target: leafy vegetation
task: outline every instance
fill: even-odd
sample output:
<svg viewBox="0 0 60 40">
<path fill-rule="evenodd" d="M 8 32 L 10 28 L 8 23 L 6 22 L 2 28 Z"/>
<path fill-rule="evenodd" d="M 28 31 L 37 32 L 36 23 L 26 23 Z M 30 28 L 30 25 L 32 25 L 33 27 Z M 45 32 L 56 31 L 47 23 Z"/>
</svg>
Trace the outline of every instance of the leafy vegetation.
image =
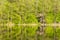
<svg viewBox="0 0 60 40">
<path fill-rule="evenodd" d="M 45 23 L 48 24 L 53 24 L 54 22 L 59 23 L 60 23 L 60 0 L 55 0 L 57 1 L 53 0 L 0 0 L 0 40 L 44 40 L 42 39 L 47 40 L 54 40 L 54 34 L 56 36 L 57 40 L 60 40 L 60 28 L 56 28 L 54 31 L 54 27 L 50 26 L 46 26 L 43 31 L 45 32 L 43 33 L 45 34 L 41 35 L 38 33 L 37 34 L 37 30 L 39 30 L 41 29 L 37 26 L 41 26 L 40 27 L 42 26 L 40 25 L 44 23 L 39 21 L 42 21 L 39 19 L 45 20 Z M 27 25 L 26 27 L 26 24 L 32 24 L 35 26 Z M 40 24 L 36 26 L 35 27 L 36 24 Z M 45 17 L 44 18 L 44 19 L 41 18 Z M 43 15 L 40 15 L 41 14 Z M 24 25 L 21 25 L 22 24 Z"/>
</svg>

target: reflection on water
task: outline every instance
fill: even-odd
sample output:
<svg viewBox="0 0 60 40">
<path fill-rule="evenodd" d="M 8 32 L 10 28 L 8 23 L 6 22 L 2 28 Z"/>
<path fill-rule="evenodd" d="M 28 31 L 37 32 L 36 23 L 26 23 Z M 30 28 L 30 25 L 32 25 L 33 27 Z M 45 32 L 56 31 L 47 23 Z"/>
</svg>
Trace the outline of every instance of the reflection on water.
<svg viewBox="0 0 60 40">
<path fill-rule="evenodd" d="M 41 31 L 40 33 L 40 27 L 42 26 L 38 25 L 34 26 L 30 26 L 26 25 L 27 26 L 20 25 L 22 26 L 16 25 L 13 26 L 15 27 L 9 28 L 9 26 L 3 25 L 4 26 L 0 25 L 0 40 L 54 40 L 56 38 L 58 40 L 60 39 L 59 37 L 60 37 L 59 35 L 60 33 L 59 29 L 60 30 L 59 28 L 56 28 L 54 31 L 54 27 L 50 26 L 46 26 L 43 31 L 43 33 L 44 34 L 39 34 L 42 33 Z"/>
</svg>

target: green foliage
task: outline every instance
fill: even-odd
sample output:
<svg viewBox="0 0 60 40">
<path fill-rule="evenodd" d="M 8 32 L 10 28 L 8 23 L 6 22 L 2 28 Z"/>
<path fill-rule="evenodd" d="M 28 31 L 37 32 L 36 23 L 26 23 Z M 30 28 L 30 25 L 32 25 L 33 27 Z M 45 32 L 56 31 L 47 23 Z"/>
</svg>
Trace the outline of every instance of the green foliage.
<svg viewBox="0 0 60 40">
<path fill-rule="evenodd" d="M 51 0 L 48 1 L 48 0 L 43 1 L 45 0 L 39 0 L 38 3 L 38 4 L 37 8 L 38 12 L 44 12 L 42 11 L 47 12 L 52 12 L 53 10 L 53 1 Z"/>
<path fill-rule="evenodd" d="M 45 17 L 46 23 L 53 23 L 55 18 L 53 17 L 55 17 L 53 13 L 46 13 Z"/>
<path fill-rule="evenodd" d="M 18 25 L 13 26 L 12 28 L 8 28 L 7 26 L 4 26 L 4 28 L 0 29 L 0 32 L 2 32 L 2 33 L 0 33 L 1 35 L 0 35 L 1 40 L 20 40 L 21 38 L 22 40 L 27 40 L 27 39 L 30 40 L 31 39 L 31 40 L 35 40 L 36 30 L 37 30 L 37 26 L 34 26 L 32 27 L 32 26 L 18 26 Z M 5 38 L 3 39 L 3 38 Z M 7 28 L 6 28 L 7 27 Z M 3 32 L 2 31 L 3 31 Z"/>
<path fill-rule="evenodd" d="M 50 24 L 53 23 L 55 19 L 55 16 L 56 16 L 56 22 L 60 22 L 60 12 L 59 11 L 60 11 L 60 1 L 59 0 L 55 1 L 55 0 L 38 0 L 36 1 L 36 0 L 0 0 L 0 24 L 3 24 L 3 26 L 2 25 L 0 25 L 0 31 L 1 33 L 0 33 L 0 40 L 21 40 L 22 39 L 22 40 L 35 40 L 35 35 L 38 35 L 36 34 L 36 30 L 37 30 L 38 26 L 19 26 L 17 25 L 18 24 L 20 23 L 20 24 L 23 24 L 26 23 L 26 24 L 38 24 L 38 20 L 36 15 L 39 15 L 40 13 L 43 12 L 43 15 L 45 13 L 45 20 L 47 24 Z M 50 39 L 51 36 L 53 38 L 54 35 L 54 30 L 53 27 L 50 26 L 48 26 L 45 28 L 45 35 L 44 36 L 47 36 L 47 38 L 45 40 L 52 40 L 52 39 Z M 60 37 L 60 29 L 59 28 L 56 29 L 56 32 L 58 32 L 56 33 L 58 37 L 59 38 Z M 56 11 L 57 12 L 56 15 L 54 15 L 54 12 L 53 11 Z M 8 24 L 10 23 L 10 24 L 16 24 L 12 26 L 11 25 L 7 25 Z M 39 38 L 38 40 L 40 40 Z M 55 4 L 57 4 L 55 5 Z M 40 22 L 39 22 L 40 23 Z M 5 24 L 6 24 L 6 25 Z M 7 26 L 6 25 L 7 25 Z M 40 37 L 39 37 L 40 38 Z M 49 38 L 48 38 L 49 37 Z"/>
<path fill-rule="evenodd" d="M 60 22 L 60 12 L 56 14 L 56 22 Z"/>
<path fill-rule="evenodd" d="M 32 13 L 28 14 L 27 13 L 26 22 L 29 23 L 38 23 L 36 16 Z"/>
<path fill-rule="evenodd" d="M 47 26 L 45 29 L 45 35 L 49 37 L 54 37 L 54 28 L 50 26 Z"/>
<path fill-rule="evenodd" d="M 35 24 L 35 23 L 38 23 L 37 19 L 36 19 L 36 15 L 35 15 L 35 4 L 34 3 L 35 3 L 35 0 L 30 0 L 29 2 L 28 0 L 22 1 L 22 0 L 5 0 L 5 1 L 0 0 L 2 1 L 1 5 L 0 5 L 0 18 L 1 20 L 0 20 L 0 24 L 4 24 L 4 26 L 0 30 L 2 33 L 1 33 L 0 38 L 1 40 L 20 40 L 21 38 L 23 40 L 27 39 L 30 40 L 31 39 L 31 40 L 35 40 L 34 36 L 35 36 L 36 33 L 36 31 L 38 27 L 36 26 L 35 27 L 30 27 L 30 26 L 25 28 L 25 29 L 24 26 L 18 26 L 19 22 L 20 24 L 23 24 L 23 23 L 34 23 Z M 14 25 L 11 25 L 11 24 L 14 24 Z M 31 4 L 33 4 L 31 5 Z M 1 25 L 0 26 L 1 27 Z M 31 38 L 29 39 L 29 38 Z M 32 2 L 32 3 L 31 3 Z M 32 7 L 33 6 L 33 7 Z M 5 31 L 5 32 L 4 32 Z M 33 37 L 33 38 L 32 38 Z"/>
<path fill-rule="evenodd" d="M 26 26 L 23 31 L 24 34 L 25 32 L 25 39 L 31 40 L 35 40 L 36 30 L 37 30 L 37 26 Z M 24 36 L 24 35 L 23 34 L 23 36 Z"/>
<path fill-rule="evenodd" d="M 21 30 L 22 26 L 19 27 L 18 25 L 13 26 L 13 28 L 8 28 L 8 27 L 4 25 L 5 26 L 0 26 L 2 27 L 4 27 L 0 29 L 0 33 L 1 31 L 0 35 L 1 33 L 0 38 L 2 40 L 18 40 L 21 39 L 16 37 L 22 37 L 20 36 L 21 34 Z M 7 28 L 6 29 L 6 27 L 7 27 Z"/>
<path fill-rule="evenodd" d="M 58 39 L 59 40 L 60 40 L 60 28 L 58 26 L 56 29 L 56 35 Z"/>
</svg>

